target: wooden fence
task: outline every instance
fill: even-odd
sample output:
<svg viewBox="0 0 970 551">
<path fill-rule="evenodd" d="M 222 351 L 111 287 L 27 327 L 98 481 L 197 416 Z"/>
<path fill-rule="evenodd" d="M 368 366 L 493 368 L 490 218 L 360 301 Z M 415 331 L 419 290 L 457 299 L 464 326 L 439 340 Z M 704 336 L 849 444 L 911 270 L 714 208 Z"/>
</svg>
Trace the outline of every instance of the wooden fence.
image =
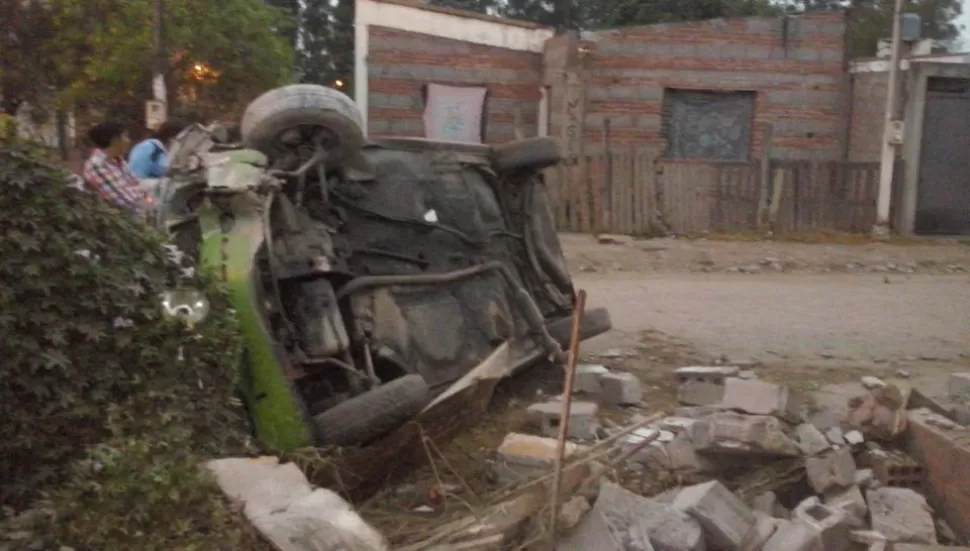
<svg viewBox="0 0 970 551">
<path fill-rule="evenodd" d="M 688 235 L 709 232 L 735 232 L 764 229 L 781 232 L 841 231 L 846 232 L 869 232 L 875 222 L 879 172 L 878 163 L 774 161 L 768 166 L 760 162 L 747 163 L 682 161 L 662 159 L 653 151 L 626 151 L 610 154 L 587 155 L 572 165 L 563 165 L 548 170 L 546 179 L 560 231 L 653 235 L 665 233 Z"/>
</svg>

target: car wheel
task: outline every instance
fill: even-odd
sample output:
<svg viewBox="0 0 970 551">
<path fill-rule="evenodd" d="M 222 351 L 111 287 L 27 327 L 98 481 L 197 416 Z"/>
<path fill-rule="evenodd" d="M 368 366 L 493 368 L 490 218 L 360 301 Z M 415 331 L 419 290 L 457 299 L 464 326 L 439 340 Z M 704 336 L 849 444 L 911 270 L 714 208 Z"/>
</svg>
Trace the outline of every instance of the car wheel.
<svg viewBox="0 0 970 551">
<path fill-rule="evenodd" d="M 431 392 L 424 380 L 418 375 L 407 375 L 389 382 L 365 393 L 345 401 L 314 417 L 318 440 L 321 445 L 345 446 L 366 443 L 400 426 L 414 417 L 430 402 Z"/>
<path fill-rule="evenodd" d="M 562 161 L 564 157 L 559 140 L 549 137 L 534 137 L 493 147 L 491 151 L 491 159 L 494 166 L 501 172 L 509 172 L 523 170 L 540 170 L 556 165 Z"/>
<path fill-rule="evenodd" d="M 244 144 L 249 148 L 258 150 L 271 157 L 280 155 L 318 139 L 329 152 L 327 162 L 332 165 L 341 163 L 355 154 L 364 143 L 363 118 L 358 108 L 351 98 L 335 89 L 309 84 L 295 84 L 265 92 L 248 106 L 242 118 L 241 133 Z"/>
<path fill-rule="evenodd" d="M 604 308 L 594 308 L 584 312 L 580 332 L 580 340 L 584 341 L 605 333 L 612 329 L 611 317 L 608 310 Z M 559 343 L 564 350 L 569 348 L 570 344 L 572 327 L 572 317 L 564 317 L 547 324 L 546 328 L 552 338 Z"/>
</svg>

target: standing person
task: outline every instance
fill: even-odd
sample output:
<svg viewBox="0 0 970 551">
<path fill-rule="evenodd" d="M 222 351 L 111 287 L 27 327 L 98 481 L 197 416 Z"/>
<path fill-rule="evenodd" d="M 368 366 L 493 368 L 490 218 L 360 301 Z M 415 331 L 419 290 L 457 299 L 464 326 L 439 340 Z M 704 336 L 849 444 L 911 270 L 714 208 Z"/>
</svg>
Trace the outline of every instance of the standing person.
<svg viewBox="0 0 970 551">
<path fill-rule="evenodd" d="M 87 137 L 95 148 L 85 163 L 83 173 L 85 184 L 103 198 L 120 207 L 129 209 L 142 218 L 145 214 L 145 195 L 139 188 L 139 182 L 129 169 L 123 157 L 130 143 L 127 132 L 120 123 L 109 121 L 97 125 L 89 130 Z"/>
<path fill-rule="evenodd" d="M 133 174 L 141 180 L 160 178 L 166 175 L 169 163 L 168 152 L 172 142 L 185 127 L 181 123 L 167 121 L 156 130 L 153 137 L 142 141 L 135 145 L 129 154 L 128 163 Z"/>
</svg>

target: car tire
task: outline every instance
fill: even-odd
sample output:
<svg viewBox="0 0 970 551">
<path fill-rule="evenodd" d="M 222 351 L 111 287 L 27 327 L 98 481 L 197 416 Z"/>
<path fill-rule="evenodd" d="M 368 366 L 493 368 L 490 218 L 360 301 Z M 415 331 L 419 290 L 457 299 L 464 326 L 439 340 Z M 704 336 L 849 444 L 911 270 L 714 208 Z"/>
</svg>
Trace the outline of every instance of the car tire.
<svg viewBox="0 0 970 551">
<path fill-rule="evenodd" d="M 431 401 L 431 391 L 420 375 L 406 375 L 345 401 L 313 417 L 319 445 L 346 446 L 366 443 L 400 426 L 418 414 Z"/>
<path fill-rule="evenodd" d="M 317 127 L 328 131 L 328 163 L 332 165 L 338 164 L 355 155 L 364 143 L 363 117 L 353 100 L 338 90 L 311 84 L 295 84 L 271 90 L 260 96 L 247 107 L 241 122 L 241 133 L 244 145 L 249 148 L 258 150 L 271 157 L 288 149 L 279 139 L 284 132 L 297 128 Z"/>
<path fill-rule="evenodd" d="M 499 172 L 511 172 L 525 170 L 531 170 L 538 171 L 559 164 L 564 158 L 561 145 L 558 139 L 550 137 L 534 137 L 492 147 L 491 152 L 491 159 L 494 166 Z"/>
<path fill-rule="evenodd" d="M 584 341 L 608 332 L 612 329 L 611 317 L 607 308 L 593 308 L 584 312 L 580 332 L 580 340 Z M 570 344 L 572 327 L 572 317 L 564 317 L 547 324 L 546 328 L 550 335 L 564 350 L 569 348 Z"/>
</svg>

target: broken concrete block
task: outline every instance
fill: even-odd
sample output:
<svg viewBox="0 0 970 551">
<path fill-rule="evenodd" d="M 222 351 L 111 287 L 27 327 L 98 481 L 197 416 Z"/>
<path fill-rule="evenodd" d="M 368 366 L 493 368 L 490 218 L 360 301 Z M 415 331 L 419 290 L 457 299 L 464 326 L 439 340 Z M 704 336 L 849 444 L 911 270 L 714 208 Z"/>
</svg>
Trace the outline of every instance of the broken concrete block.
<svg viewBox="0 0 970 551">
<path fill-rule="evenodd" d="M 700 524 L 686 513 L 664 504 L 634 494 L 613 483 L 604 482 L 592 511 L 567 539 L 566 545 L 561 544 L 556 548 L 562 550 L 588 551 L 594 549 L 613 549 L 608 542 L 613 541 L 622 543 L 620 550 L 629 549 L 667 551 L 705 551 L 705 546 Z"/>
<path fill-rule="evenodd" d="M 630 458 L 631 461 L 642 463 L 654 459 L 658 451 L 662 451 L 662 447 L 657 447 L 644 445 L 649 442 L 656 442 L 660 435 L 660 431 L 654 428 L 644 427 L 634 431 L 620 439 L 618 445 L 624 452 L 632 452 L 637 449 Z"/>
<path fill-rule="evenodd" d="M 844 434 L 844 439 L 847 444 L 855 446 L 863 444 L 865 441 L 864 435 L 860 431 L 856 430 L 852 430 Z"/>
<path fill-rule="evenodd" d="M 509 433 L 497 451 L 497 460 L 492 467 L 492 474 L 502 486 L 512 485 L 537 476 L 546 472 L 553 467 L 558 447 L 557 439 L 517 433 Z M 588 448 L 567 441 L 564 453 L 567 458 Z"/>
<path fill-rule="evenodd" d="M 686 434 L 683 434 L 678 436 L 672 441 L 665 445 L 666 454 L 669 459 L 672 470 L 676 472 L 701 473 L 711 473 L 716 472 L 717 468 L 716 463 L 702 456 L 696 452 L 693 444 L 692 437 Z"/>
<path fill-rule="evenodd" d="M 771 516 L 774 514 L 775 506 L 777 503 L 777 496 L 774 492 L 771 491 L 760 494 L 753 499 L 751 504 L 752 508 L 755 512 L 761 512 Z"/>
<path fill-rule="evenodd" d="M 810 484 L 817 494 L 823 494 L 831 490 L 847 487 L 854 484 L 856 467 L 851 448 L 840 448 L 818 456 L 806 458 L 806 471 Z"/>
<path fill-rule="evenodd" d="M 951 397 L 958 398 L 970 399 L 970 372 L 966 372 L 962 373 L 950 373 L 948 380 L 948 393 Z"/>
<path fill-rule="evenodd" d="M 874 543 L 887 541 L 885 535 L 873 530 L 854 530 L 849 532 L 849 538 L 852 542 L 864 544 L 868 545 Z"/>
<path fill-rule="evenodd" d="M 740 371 L 738 367 L 720 366 L 713 367 L 687 367 L 679 369 L 675 372 L 678 384 L 678 399 L 682 404 L 700 406 L 710 406 L 720 403 L 724 395 L 726 378 L 736 376 Z"/>
<path fill-rule="evenodd" d="M 799 425 L 796 429 L 796 437 L 800 448 L 803 454 L 811 456 L 816 455 L 832 447 L 826 437 L 814 425 L 807 423 Z"/>
<path fill-rule="evenodd" d="M 686 417 L 667 417 L 658 422 L 657 426 L 664 430 L 671 431 L 678 434 L 683 433 L 690 434 L 697 419 Z"/>
<path fill-rule="evenodd" d="M 740 373 L 740 368 L 736 366 L 693 366 L 676 369 L 675 373 L 678 383 L 682 383 L 690 381 L 702 381 L 715 383 L 723 385 L 726 378 L 731 377 L 735 377 Z"/>
<path fill-rule="evenodd" d="M 602 394 L 602 400 L 605 404 L 613 406 L 624 405 L 636 405 L 641 403 L 643 396 L 640 381 L 636 376 L 630 373 L 608 373 L 601 378 Z"/>
<path fill-rule="evenodd" d="M 734 551 L 740 550 L 745 537 L 755 524 L 756 518 L 747 506 L 717 480 L 684 488 L 675 499 L 672 506 L 689 514 L 701 524 L 707 537 L 707 541 L 713 548 Z"/>
<path fill-rule="evenodd" d="M 918 544 L 904 544 L 898 543 L 893 545 L 891 551 L 970 551 L 970 547 L 943 546 Z"/>
<path fill-rule="evenodd" d="M 879 378 L 872 376 L 863 376 L 860 380 L 862 386 L 868 390 L 873 390 L 878 388 L 882 388 L 886 386 L 886 382 Z"/>
<path fill-rule="evenodd" d="M 708 406 L 719 404 L 723 398 L 724 392 L 724 386 L 720 384 L 698 381 L 688 381 L 678 386 L 678 400 L 680 404 L 703 406 Z"/>
<path fill-rule="evenodd" d="M 772 536 L 765 544 L 761 551 L 813 551 L 818 548 L 818 544 L 819 538 L 817 533 L 813 528 L 801 521 L 792 521 L 790 522 L 781 522 L 776 531 Z"/>
<path fill-rule="evenodd" d="M 829 428 L 826 432 L 826 437 L 829 442 L 834 445 L 843 445 L 846 443 L 844 438 L 844 434 L 841 428 L 837 426 Z"/>
<path fill-rule="evenodd" d="M 771 538 L 778 529 L 782 521 L 760 511 L 754 511 L 756 522 L 745 537 L 742 543 L 741 551 L 761 551 L 766 542 Z"/>
<path fill-rule="evenodd" d="M 707 453 L 740 454 L 750 454 L 774 456 L 796 456 L 800 454 L 798 446 L 784 434 L 780 421 L 776 417 L 744 415 L 731 412 L 722 412 L 700 420 L 695 424 L 692 433 L 692 440 L 696 451 Z"/>
<path fill-rule="evenodd" d="M 840 414 L 832 409 L 827 408 L 823 408 L 811 413 L 808 418 L 809 423 L 810 423 L 824 433 L 833 427 L 839 427 L 842 421 L 842 418 Z"/>
<path fill-rule="evenodd" d="M 849 538 L 850 522 L 845 512 L 819 503 L 798 510 L 796 520 L 808 525 L 816 533 L 821 545 L 820 549 L 826 551 L 842 551 L 852 546 Z"/>
<path fill-rule="evenodd" d="M 860 469 L 856 471 L 855 478 L 855 484 L 861 488 L 866 489 L 873 488 L 876 481 L 873 470 L 871 469 Z"/>
<path fill-rule="evenodd" d="M 583 517 L 591 508 L 587 499 L 581 496 L 575 496 L 561 506 L 558 521 L 558 527 L 565 531 L 570 530 L 579 524 Z"/>
<path fill-rule="evenodd" d="M 867 491 L 867 499 L 869 506 L 871 528 L 886 536 L 887 540 L 892 542 L 938 544 L 936 530 L 930 508 L 923 496 L 908 488 L 899 488 L 884 487 Z"/>
<path fill-rule="evenodd" d="M 894 384 L 888 384 L 884 387 L 876 389 L 863 396 L 859 396 L 851 399 L 848 404 L 849 409 L 847 419 L 848 424 L 870 438 L 886 440 L 892 440 L 903 432 L 906 427 L 906 406 L 909 396 L 909 391 L 902 391 Z"/>
<path fill-rule="evenodd" d="M 853 528 L 860 528 L 865 525 L 868 515 L 868 508 L 864 497 L 858 486 L 853 485 L 846 488 L 839 488 L 831 490 L 825 494 L 823 501 L 828 506 L 832 508 L 844 511 L 848 515 L 849 523 Z"/>
<path fill-rule="evenodd" d="M 802 418 L 801 409 L 803 401 L 786 386 L 757 380 L 746 380 L 732 377 L 725 380 L 725 389 L 721 404 L 723 408 L 755 415 L 772 415 L 793 422 L 797 422 Z"/>
<path fill-rule="evenodd" d="M 708 405 L 706 406 L 695 406 L 679 407 L 674 410 L 674 416 L 690 418 L 695 420 L 700 419 L 721 411 L 720 407 Z"/>
<path fill-rule="evenodd" d="M 602 391 L 601 384 L 601 379 L 610 372 L 609 369 L 602 365 L 586 364 L 576 366 L 576 378 L 574 382 L 574 390 L 586 394 L 598 394 Z"/>
<path fill-rule="evenodd" d="M 532 435 L 516 433 L 509 433 L 505 438 L 498 449 L 498 455 L 504 461 L 517 464 L 540 467 L 548 467 L 553 465 L 558 451 L 558 443 L 556 439 L 540 437 Z M 567 441 L 564 452 L 566 457 L 576 454 L 588 448 Z"/>
<path fill-rule="evenodd" d="M 887 542 L 879 541 L 880 542 L 875 542 L 869 545 L 868 551 L 887 551 L 888 547 L 887 546 Z"/>
<path fill-rule="evenodd" d="M 599 425 L 597 416 L 598 412 L 598 404 L 582 401 L 574 401 L 571 405 L 567 437 L 581 439 L 594 438 Z M 548 402 L 531 405 L 528 409 L 529 416 L 533 422 L 539 426 L 544 437 L 558 438 L 561 422 L 563 404 L 558 402 Z"/>
<path fill-rule="evenodd" d="M 313 489 L 301 471 L 292 463 L 280 465 L 275 457 L 233 458 L 210 461 L 205 465 L 214 474 L 216 481 L 227 496 L 242 503 L 245 516 L 274 547 L 281 551 L 298 551 L 311 548 L 326 551 L 349 549 L 361 551 L 384 551 L 389 548 L 382 535 L 370 526 L 337 493 L 321 488 Z"/>
<path fill-rule="evenodd" d="M 939 515 L 945 519 L 960 540 L 970 542 L 970 479 L 967 475 L 967 465 L 970 465 L 970 428 L 947 429 L 931 422 L 942 417 L 924 409 L 909 411 L 909 428 L 906 435 L 906 447 L 912 457 L 924 466 L 932 495 L 937 502 Z"/>
</svg>

